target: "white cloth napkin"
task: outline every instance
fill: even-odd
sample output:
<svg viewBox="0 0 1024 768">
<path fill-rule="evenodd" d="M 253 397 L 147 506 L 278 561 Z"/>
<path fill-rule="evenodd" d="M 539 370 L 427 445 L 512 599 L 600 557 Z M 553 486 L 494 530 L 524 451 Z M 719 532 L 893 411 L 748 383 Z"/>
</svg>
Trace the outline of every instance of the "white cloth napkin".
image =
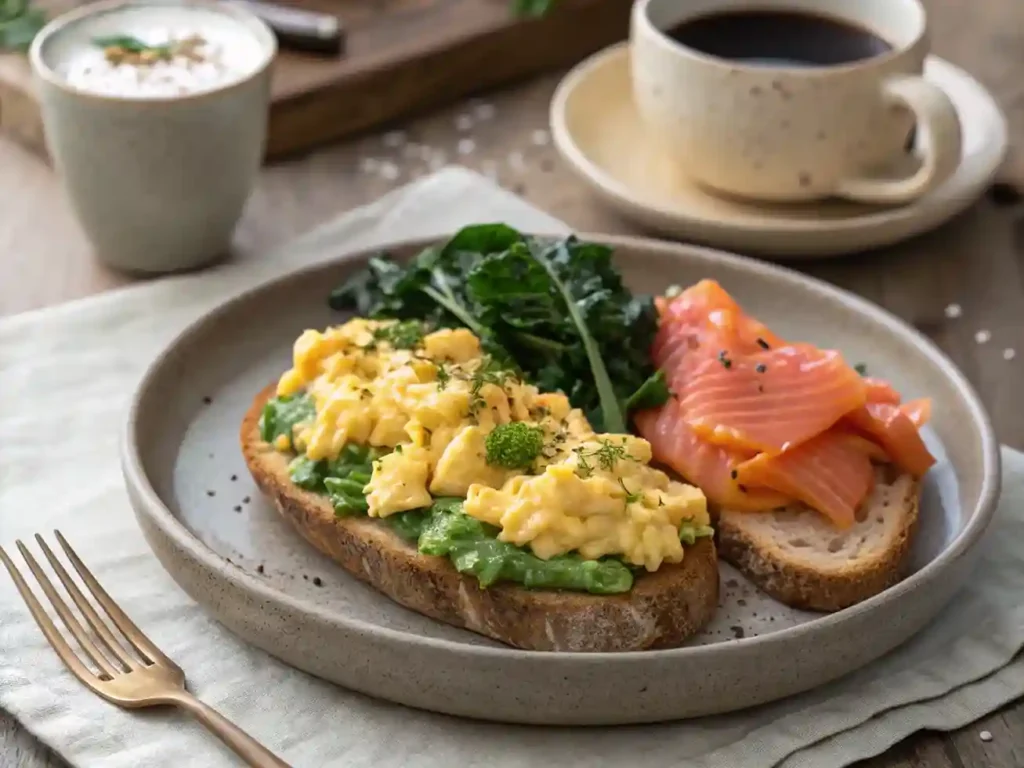
<svg viewBox="0 0 1024 768">
<path fill-rule="evenodd" d="M 335 221 L 264 258 L 202 274 L 166 280 L 0 321 L 0 541 L 10 552 L 14 539 L 59 526 L 127 612 L 186 670 L 192 690 L 296 766 L 344 766 L 348 768 L 561 766 L 586 768 L 618 762 L 641 768 L 679 764 L 714 768 L 806 768 L 843 765 L 879 753 L 919 728 L 957 729 L 1024 693 L 1024 661 L 1014 659 L 1024 640 L 1024 556 L 1016 543 L 1024 540 L 1024 456 L 1005 449 L 1003 500 L 981 568 L 948 610 L 920 636 L 881 661 L 831 686 L 757 710 L 676 724 L 612 729 L 550 729 L 487 724 L 407 709 L 340 689 L 279 663 L 221 628 L 182 592 L 152 557 L 136 526 L 122 487 L 117 458 L 119 431 L 128 399 L 140 372 L 158 348 L 189 321 L 225 297 L 275 273 L 351 249 L 398 238 L 445 233 L 467 222 L 503 220 L 528 230 L 555 232 L 564 226 L 467 170 L 447 169 Z M 41 635 L 7 578 L 0 572 L 0 706 L 75 766 L 174 768 L 237 765 L 234 757 L 187 717 L 171 712 L 126 713 L 92 695 L 66 672 Z"/>
</svg>

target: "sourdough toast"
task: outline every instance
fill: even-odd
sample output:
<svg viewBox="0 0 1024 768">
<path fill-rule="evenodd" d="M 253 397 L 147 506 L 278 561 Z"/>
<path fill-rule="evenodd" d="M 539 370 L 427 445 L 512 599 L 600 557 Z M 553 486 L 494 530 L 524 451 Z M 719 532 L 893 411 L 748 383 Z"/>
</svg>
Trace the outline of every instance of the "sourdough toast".
<svg viewBox="0 0 1024 768">
<path fill-rule="evenodd" d="M 718 602 L 719 581 L 715 544 L 708 536 L 687 547 L 683 563 L 662 565 L 655 573 L 638 575 L 631 591 L 620 595 L 597 595 L 569 591 L 531 590 L 512 584 L 499 584 L 483 589 L 474 577 L 461 575 L 447 558 L 425 555 L 378 520 L 366 517 L 337 517 L 327 498 L 292 484 L 288 471 L 289 458 L 262 440 L 258 422 L 265 403 L 275 394 L 271 385 L 256 396 L 241 425 L 240 442 L 247 466 L 260 489 L 305 539 L 348 571 L 401 605 L 442 622 L 464 628 L 521 649 L 543 651 L 618 652 L 679 646 L 710 621 Z"/>
<path fill-rule="evenodd" d="M 854 526 L 842 531 L 819 513 L 806 507 L 798 506 L 767 512 L 720 511 L 715 524 L 720 556 L 732 564 L 765 592 L 781 602 L 794 607 L 822 611 L 834 611 L 851 606 L 877 594 L 898 582 L 904 575 L 913 536 L 917 524 L 920 486 L 909 474 L 888 479 L 880 470 L 875 489 L 859 510 Z"/>
</svg>

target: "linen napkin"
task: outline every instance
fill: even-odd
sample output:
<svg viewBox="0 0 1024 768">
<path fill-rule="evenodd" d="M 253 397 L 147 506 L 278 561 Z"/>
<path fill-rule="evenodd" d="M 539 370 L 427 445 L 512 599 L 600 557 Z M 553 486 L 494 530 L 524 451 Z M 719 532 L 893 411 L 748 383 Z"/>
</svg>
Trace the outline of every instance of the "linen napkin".
<svg viewBox="0 0 1024 768">
<path fill-rule="evenodd" d="M 122 486 L 117 456 L 120 427 L 132 389 L 154 352 L 189 321 L 222 299 L 278 272 L 381 241 L 447 232 L 469 222 L 502 220 L 526 229 L 554 232 L 566 227 L 473 173 L 452 168 L 397 191 L 259 259 L 192 276 L 174 278 L 0 321 L 0 542 L 10 549 L 14 539 L 59 526 L 129 614 L 187 673 L 191 689 L 296 766 L 507 768 L 546 765 L 589 767 L 621 761 L 637 768 L 685 764 L 702 768 L 812 768 L 844 765 L 880 752 L 920 728 L 955 730 L 1024 693 L 1024 661 L 1015 658 L 1024 641 L 1024 555 L 1015 544 L 1024 537 L 1024 455 L 1004 449 L 1004 497 L 980 566 L 966 588 L 925 632 L 881 661 L 822 689 L 754 710 L 674 724 L 598 729 L 551 729 L 481 723 L 409 709 L 340 689 L 282 664 L 221 628 L 182 592 L 153 558 L 137 528 Z M 189 718 L 174 712 L 125 713 L 91 694 L 67 673 L 43 638 L 7 578 L 0 575 L 0 706 L 73 765 L 117 768 L 237 765 L 235 758 Z"/>
</svg>

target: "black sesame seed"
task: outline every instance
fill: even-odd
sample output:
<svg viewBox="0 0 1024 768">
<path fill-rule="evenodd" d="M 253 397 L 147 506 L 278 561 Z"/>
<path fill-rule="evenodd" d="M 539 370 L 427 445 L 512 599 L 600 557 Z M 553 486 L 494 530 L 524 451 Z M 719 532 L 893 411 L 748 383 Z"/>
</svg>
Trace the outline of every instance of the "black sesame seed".
<svg viewBox="0 0 1024 768">
<path fill-rule="evenodd" d="M 209 497 L 214 497 L 215 495 L 215 491 L 211 490 L 207 490 L 206 492 Z"/>
<path fill-rule="evenodd" d="M 767 367 L 764 363 L 760 363 L 755 366 L 755 371 L 758 373 L 765 373 L 767 369 Z"/>
<path fill-rule="evenodd" d="M 318 577 L 314 577 L 313 582 L 315 586 L 319 587 L 323 586 L 322 578 Z"/>
<path fill-rule="evenodd" d="M 303 579 L 308 581 L 309 579 L 308 575 L 307 574 L 303 574 Z"/>
<path fill-rule="evenodd" d="M 770 345 L 764 339 L 759 337 L 756 341 L 759 346 L 763 349 L 768 350 L 770 349 Z"/>
<path fill-rule="evenodd" d="M 732 479 L 737 479 L 738 475 L 738 471 L 736 469 L 732 469 L 730 474 Z"/>
<path fill-rule="evenodd" d="M 232 474 L 230 478 L 230 479 L 232 482 L 237 481 L 238 477 L 236 474 Z"/>
<path fill-rule="evenodd" d="M 988 195 L 991 201 L 998 206 L 1011 206 L 1020 203 L 1024 198 L 1024 193 L 1014 185 L 1006 182 L 995 182 L 988 190 Z"/>
<path fill-rule="evenodd" d="M 264 574 L 265 570 L 264 565 L 260 564 L 257 568 L 257 572 L 260 574 Z"/>
</svg>

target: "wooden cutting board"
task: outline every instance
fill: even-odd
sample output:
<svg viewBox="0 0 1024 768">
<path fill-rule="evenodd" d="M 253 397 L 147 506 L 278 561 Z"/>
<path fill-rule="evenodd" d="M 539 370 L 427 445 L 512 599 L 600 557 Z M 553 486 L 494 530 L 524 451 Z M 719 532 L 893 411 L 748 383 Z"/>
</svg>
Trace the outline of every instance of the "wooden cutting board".
<svg viewBox="0 0 1024 768">
<path fill-rule="evenodd" d="M 540 19 L 515 19 L 508 0 L 279 0 L 301 7 L 337 15 L 347 31 L 346 54 L 329 59 L 282 50 L 274 68 L 267 158 L 274 159 L 301 153 L 321 144 L 542 72 L 570 65 L 594 51 L 626 37 L 631 0 L 559 0 L 555 10 Z M 45 156 L 42 122 L 26 58 L 16 54 L 0 54 L 0 131 Z M 72 0 L 56 0 L 47 4 L 52 15 L 77 4 Z"/>
</svg>

